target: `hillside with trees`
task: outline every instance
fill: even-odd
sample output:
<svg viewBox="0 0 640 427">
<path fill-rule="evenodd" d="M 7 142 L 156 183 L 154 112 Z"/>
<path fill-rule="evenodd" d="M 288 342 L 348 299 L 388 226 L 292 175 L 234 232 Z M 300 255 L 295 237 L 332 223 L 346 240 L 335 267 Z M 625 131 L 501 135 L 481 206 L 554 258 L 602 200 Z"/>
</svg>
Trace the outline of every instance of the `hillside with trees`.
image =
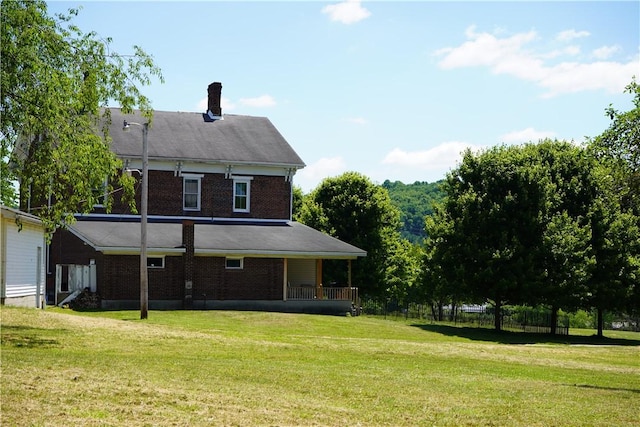
<svg viewBox="0 0 640 427">
<path fill-rule="evenodd" d="M 425 227 L 425 217 L 433 214 L 434 210 L 434 204 L 439 203 L 443 200 L 444 194 L 441 188 L 442 180 L 432 183 L 418 181 L 411 184 L 405 184 L 399 181 L 392 182 L 387 179 L 381 186 L 388 191 L 392 204 L 400 210 L 400 214 L 401 228 L 400 229 L 401 237 L 413 243 L 422 243 L 426 236 Z"/>
</svg>

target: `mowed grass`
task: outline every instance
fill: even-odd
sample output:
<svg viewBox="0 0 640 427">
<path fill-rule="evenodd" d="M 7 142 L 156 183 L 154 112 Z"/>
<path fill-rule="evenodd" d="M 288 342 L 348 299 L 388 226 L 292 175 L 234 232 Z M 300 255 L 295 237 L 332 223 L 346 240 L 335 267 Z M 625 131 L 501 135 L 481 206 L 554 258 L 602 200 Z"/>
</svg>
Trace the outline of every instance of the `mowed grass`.
<svg viewBox="0 0 640 427">
<path fill-rule="evenodd" d="M 616 333 L 601 341 L 588 336 L 593 330 L 578 335 L 554 339 L 541 335 L 498 333 L 490 330 L 386 320 L 367 317 L 340 317 L 274 313 L 211 311 L 151 311 L 148 320 L 141 322 L 137 311 L 79 313 L 61 309 L 33 310 L 3 307 L 1 313 L 2 340 L 1 421 L 2 426 L 122 425 L 131 426 L 455 426 L 467 425 L 500 426 L 628 426 L 640 424 L 640 333 Z"/>
</svg>

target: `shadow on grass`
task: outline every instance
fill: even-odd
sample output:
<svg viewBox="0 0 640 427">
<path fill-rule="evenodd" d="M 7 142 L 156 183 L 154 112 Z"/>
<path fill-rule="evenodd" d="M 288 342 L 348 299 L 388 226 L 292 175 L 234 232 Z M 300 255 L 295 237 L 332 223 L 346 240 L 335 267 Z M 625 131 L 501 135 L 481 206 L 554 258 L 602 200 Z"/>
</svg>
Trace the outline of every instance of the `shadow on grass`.
<svg viewBox="0 0 640 427">
<path fill-rule="evenodd" d="M 46 329 L 21 326 L 6 325 L 2 327 L 1 342 L 3 346 L 9 346 L 23 348 L 45 348 L 54 347 L 59 345 L 59 341 L 54 339 L 40 337 L 40 335 L 49 334 L 53 333 L 51 329 Z M 54 330 L 56 334 L 64 330 Z"/>
<path fill-rule="evenodd" d="M 639 393 L 640 395 L 640 389 L 623 388 L 611 387 L 601 386 L 597 386 L 585 384 L 565 384 L 566 386 L 573 387 L 589 389 L 601 390 L 608 391 L 617 391 L 624 392 Z"/>
<path fill-rule="evenodd" d="M 539 344 L 543 343 L 558 344 L 581 345 L 603 345 L 626 346 L 640 346 L 640 340 L 602 337 L 602 338 L 595 336 L 556 335 L 507 331 L 497 331 L 493 329 L 478 327 L 460 327 L 448 325 L 428 324 L 412 324 L 411 326 L 417 327 L 426 331 L 478 341 L 484 341 L 505 344 Z"/>
</svg>

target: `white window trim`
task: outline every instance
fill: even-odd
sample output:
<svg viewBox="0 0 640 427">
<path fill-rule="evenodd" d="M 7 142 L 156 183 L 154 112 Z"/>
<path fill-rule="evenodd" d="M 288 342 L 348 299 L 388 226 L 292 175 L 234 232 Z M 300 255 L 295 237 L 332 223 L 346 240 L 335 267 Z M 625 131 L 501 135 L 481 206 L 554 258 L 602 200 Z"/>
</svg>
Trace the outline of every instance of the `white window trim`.
<svg viewBox="0 0 640 427">
<path fill-rule="evenodd" d="M 181 175 L 183 178 L 183 193 L 182 197 L 183 201 L 183 211 L 201 211 L 201 201 L 202 185 L 201 181 L 204 176 L 203 174 L 190 174 L 182 173 Z M 186 180 L 196 180 L 198 184 L 197 196 L 197 200 L 196 207 L 186 207 L 185 204 L 186 199 L 185 196 L 186 184 Z"/>
<path fill-rule="evenodd" d="M 242 270 L 244 267 L 244 258 L 240 257 L 226 257 L 225 260 L 225 268 L 231 270 Z M 236 261 L 240 260 L 240 265 L 239 267 L 229 266 L 227 262 L 231 260 Z"/>
<path fill-rule="evenodd" d="M 250 212 L 251 188 L 251 182 L 254 178 L 250 176 L 236 176 L 232 175 L 233 183 L 233 198 L 232 202 L 233 204 L 233 212 L 241 212 L 245 213 Z M 246 202 L 246 209 L 240 209 L 236 207 L 236 183 L 246 183 L 247 187 Z"/>
<path fill-rule="evenodd" d="M 147 259 L 147 267 L 150 269 L 164 269 L 165 267 L 165 256 L 148 256 Z M 159 266 L 153 266 L 149 265 L 149 261 L 152 259 L 160 259 L 161 261 L 161 265 Z"/>
</svg>

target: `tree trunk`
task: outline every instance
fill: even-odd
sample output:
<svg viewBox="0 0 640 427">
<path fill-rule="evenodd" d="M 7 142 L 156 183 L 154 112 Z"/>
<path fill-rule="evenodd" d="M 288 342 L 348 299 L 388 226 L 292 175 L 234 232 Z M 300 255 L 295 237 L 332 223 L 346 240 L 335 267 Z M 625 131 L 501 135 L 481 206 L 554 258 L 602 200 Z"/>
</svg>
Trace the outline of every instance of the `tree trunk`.
<svg viewBox="0 0 640 427">
<path fill-rule="evenodd" d="M 451 310 L 449 316 L 449 321 L 452 322 L 454 321 L 456 316 L 455 317 L 456 309 L 456 305 L 453 301 L 451 304 Z"/>
<path fill-rule="evenodd" d="M 601 338 L 603 337 L 604 317 L 603 309 L 599 308 L 597 310 L 597 336 Z"/>
<path fill-rule="evenodd" d="M 442 321 L 443 319 L 443 304 L 440 300 L 440 302 L 438 302 L 438 321 Z"/>
<path fill-rule="evenodd" d="M 553 305 L 551 309 L 550 328 L 550 334 L 552 335 L 556 335 L 557 331 L 558 319 L 558 307 L 554 306 Z"/>
<path fill-rule="evenodd" d="M 494 322 L 496 331 L 500 331 L 502 330 L 501 325 L 501 302 L 498 298 L 495 302 L 495 317 Z"/>
</svg>

